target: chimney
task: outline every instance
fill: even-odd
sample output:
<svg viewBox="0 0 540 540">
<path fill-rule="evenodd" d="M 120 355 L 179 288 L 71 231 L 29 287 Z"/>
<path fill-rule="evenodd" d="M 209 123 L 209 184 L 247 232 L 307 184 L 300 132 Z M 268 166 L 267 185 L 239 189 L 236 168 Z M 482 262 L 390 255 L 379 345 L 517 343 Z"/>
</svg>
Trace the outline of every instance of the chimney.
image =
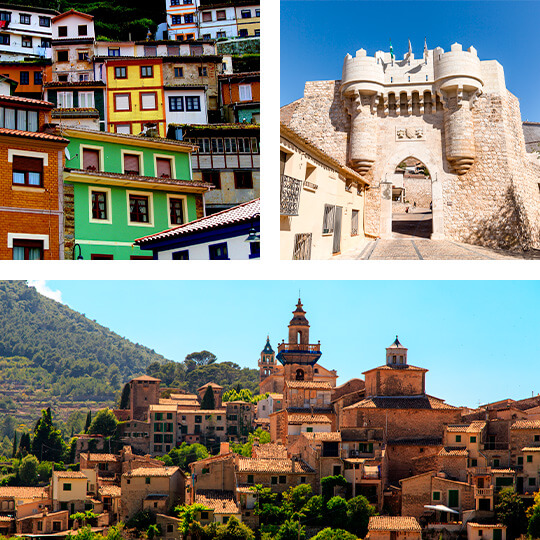
<svg viewBox="0 0 540 540">
<path fill-rule="evenodd" d="M 221 442 L 220 445 L 220 455 L 222 455 L 226 454 L 230 452 L 230 447 L 229 442 Z"/>
</svg>

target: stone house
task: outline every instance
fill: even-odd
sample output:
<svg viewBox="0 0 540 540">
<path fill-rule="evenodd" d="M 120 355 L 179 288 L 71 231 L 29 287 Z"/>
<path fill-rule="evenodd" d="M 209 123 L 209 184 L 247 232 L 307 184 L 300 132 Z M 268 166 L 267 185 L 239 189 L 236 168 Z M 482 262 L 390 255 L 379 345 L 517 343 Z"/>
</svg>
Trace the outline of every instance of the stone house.
<svg viewBox="0 0 540 540">
<path fill-rule="evenodd" d="M 17 520 L 17 528 L 16 532 L 21 535 L 33 535 L 37 536 L 54 534 L 69 530 L 69 511 L 65 510 L 60 510 L 52 512 L 45 510 L 39 513 L 30 515 Z"/>
<path fill-rule="evenodd" d="M 283 394 L 270 392 L 267 398 L 262 399 L 257 402 L 257 412 L 256 414 L 257 420 L 265 419 L 269 418 L 269 415 L 282 409 L 283 404 Z"/>
<path fill-rule="evenodd" d="M 536 446 L 532 447 L 525 447 L 522 449 L 523 457 L 523 491 L 530 494 L 539 491 L 540 481 L 540 446 Z"/>
<path fill-rule="evenodd" d="M 64 510 L 68 510 L 70 515 L 77 512 L 83 512 L 92 508 L 92 503 L 88 495 L 90 482 L 88 477 L 81 471 L 53 471 L 51 481 L 51 496 L 53 503 L 52 511 Z"/>
<path fill-rule="evenodd" d="M 254 413 L 255 406 L 254 404 L 239 400 L 240 401 L 230 401 L 225 403 L 226 407 L 227 425 L 227 436 L 229 440 L 246 441 L 249 433 L 253 430 L 255 411 Z"/>
<path fill-rule="evenodd" d="M 235 517 L 242 522 L 242 513 L 235 499 L 235 494 L 233 491 L 219 490 L 204 490 L 198 489 L 195 495 L 195 503 L 204 505 L 209 511 L 201 512 L 200 519 L 200 523 L 204 525 L 208 523 L 214 522 L 222 524 L 226 524 L 230 517 Z"/>
<path fill-rule="evenodd" d="M 499 524 L 485 524 L 468 521 L 467 524 L 467 540 L 506 540 L 506 526 Z"/>
<path fill-rule="evenodd" d="M 422 530 L 418 522 L 414 517 L 406 516 L 373 516 L 369 518 L 367 539 L 372 540 L 420 540 L 422 536 Z"/>
<path fill-rule="evenodd" d="M 52 507 L 52 502 L 48 488 L 38 487 L 14 486 L 2 486 L 0 489 L 0 534 L 8 536 L 16 532 L 17 520 L 43 512 L 47 509 Z"/>
<path fill-rule="evenodd" d="M 364 225 L 366 192 L 369 182 L 351 168 L 342 165 L 328 154 L 322 151 L 293 129 L 281 123 L 280 132 L 280 259 L 327 259 L 343 251 L 359 247 L 365 239 Z"/>
<path fill-rule="evenodd" d="M 204 490 L 215 490 L 234 491 L 236 487 L 236 465 L 235 454 L 229 451 L 228 443 L 221 443 L 221 449 L 219 455 L 196 461 L 189 465 L 192 479 L 192 489 L 190 494 L 191 498 L 190 503 L 194 502 L 196 493 L 199 489 Z"/>
<path fill-rule="evenodd" d="M 214 397 L 214 403 L 216 409 L 222 409 L 222 401 L 223 387 L 213 382 L 209 382 L 197 389 L 198 399 L 202 402 L 206 393 L 208 388 L 211 387 Z"/>
<path fill-rule="evenodd" d="M 177 467 L 155 467 L 149 468 L 141 467 L 122 474 L 121 485 L 121 493 L 120 516 L 123 521 L 127 520 L 140 511 L 149 510 L 154 513 L 163 513 L 168 511 L 172 506 L 184 504 L 186 479 L 184 473 Z"/>
</svg>

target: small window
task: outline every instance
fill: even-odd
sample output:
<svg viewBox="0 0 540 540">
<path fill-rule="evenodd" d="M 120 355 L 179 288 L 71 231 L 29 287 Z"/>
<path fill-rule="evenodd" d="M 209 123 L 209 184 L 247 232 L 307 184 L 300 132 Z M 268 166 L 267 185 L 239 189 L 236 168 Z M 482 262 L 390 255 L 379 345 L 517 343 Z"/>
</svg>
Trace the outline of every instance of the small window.
<svg viewBox="0 0 540 540">
<path fill-rule="evenodd" d="M 115 111 L 130 111 L 131 109 L 130 94 L 114 94 Z"/>
<path fill-rule="evenodd" d="M 184 77 L 183 72 L 183 67 L 175 67 L 174 70 L 174 77 L 177 78 L 182 78 Z"/>
<path fill-rule="evenodd" d="M 476 443 L 476 436 L 470 436 L 470 443 Z"/>
<path fill-rule="evenodd" d="M 260 17 L 260 9 L 256 9 L 255 12 L 255 17 Z"/>
<path fill-rule="evenodd" d="M 271 484 L 273 485 L 277 485 L 278 483 L 278 477 L 276 476 L 272 476 L 271 479 Z"/>
<path fill-rule="evenodd" d="M 108 48 L 108 55 L 109 57 L 113 56 L 116 57 L 120 56 L 120 49 L 118 48 Z"/>
<path fill-rule="evenodd" d="M 94 108 L 95 105 L 94 100 L 94 93 L 92 92 L 79 92 L 78 99 L 79 97 L 79 107 L 84 108 Z"/>
<path fill-rule="evenodd" d="M 172 15 L 171 18 L 172 25 L 178 25 L 182 24 L 182 19 L 180 15 Z"/>
<path fill-rule="evenodd" d="M 72 489 L 72 484 L 70 483 L 64 483 L 63 486 L 63 491 L 71 491 Z"/>
<path fill-rule="evenodd" d="M 60 50 L 62 51 L 57 51 L 57 61 L 60 62 L 67 62 L 69 59 L 69 52 L 66 50 Z"/>
<path fill-rule="evenodd" d="M 8 34 L 0 34 L 0 45 L 9 45 L 10 43 L 10 35 Z"/>
<path fill-rule="evenodd" d="M 39 25 L 43 27 L 50 27 L 51 23 L 51 19 L 48 17 L 44 17 L 40 16 L 39 19 Z"/>
<path fill-rule="evenodd" d="M 226 18 L 226 11 L 224 10 L 217 10 L 216 13 L 216 20 L 225 20 Z"/>
<path fill-rule="evenodd" d="M 471 458 L 471 467 L 477 467 L 477 459 L 475 458 Z"/>
<path fill-rule="evenodd" d="M 247 483 L 249 484 L 253 484 L 254 482 L 254 475 L 250 474 L 248 475 L 247 476 Z"/>
<path fill-rule="evenodd" d="M 19 185 L 35 187 L 43 187 L 43 159 L 21 156 L 13 156 L 13 178 L 12 180 L 14 185 Z"/>
<path fill-rule="evenodd" d="M 234 171 L 235 189 L 253 189 L 252 171 Z"/>
<path fill-rule="evenodd" d="M 144 56 L 149 57 L 153 57 L 157 56 L 157 47 L 155 46 L 149 45 L 145 45 L 144 48 Z"/>
<path fill-rule="evenodd" d="M 184 23 L 187 24 L 191 24 L 194 22 L 194 18 L 193 14 L 186 14 L 184 17 Z"/>
<path fill-rule="evenodd" d="M 28 85 L 29 83 L 30 78 L 29 73 L 28 71 L 21 71 L 20 74 L 20 84 L 23 85 Z"/>
<path fill-rule="evenodd" d="M 37 85 L 41 85 L 43 80 L 42 73 L 41 71 L 38 71 L 34 72 L 34 84 Z"/>
<path fill-rule="evenodd" d="M 518 456 L 517 460 L 517 464 L 519 465 L 523 465 L 523 456 Z"/>
<path fill-rule="evenodd" d="M 145 480 L 145 484 L 148 485 L 149 485 L 151 480 L 150 477 L 146 477 Z"/>
<path fill-rule="evenodd" d="M 114 67 L 115 79 L 123 79 L 127 78 L 127 68 L 124 66 Z"/>
<path fill-rule="evenodd" d="M 222 243 L 216 244 L 209 246 L 209 260 L 228 260 L 228 254 L 227 243 L 226 242 Z"/>
<path fill-rule="evenodd" d="M 238 36 L 241 37 L 248 37 L 248 30 L 246 29 L 240 29 L 238 33 Z"/>
<path fill-rule="evenodd" d="M 156 97 L 157 97 L 155 92 L 148 93 L 141 93 L 140 98 L 141 110 L 157 110 L 157 101 Z"/>
<path fill-rule="evenodd" d="M 141 69 L 141 78 L 149 78 L 153 77 L 153 66 L 141 66 L 140 71 Z"/>
<path fill-rule="evenodd" d="M 529 486 L 535 486 L 536 484 L 536 479 L 533 477 L 529 477 L 528 482 Z"/>
<path fill-rule="evenodd" d="M 169 110 L 172 112 L 180 112 L 184 110 L 184 101 L 182 96 L 170 96 L 169 99 Z"/>
<path fill-rule="evenodd" d="M 456 435 L 456 442 L 461 442 L 461 435 Z"/>
<path fill-rule="evenodd" d="M 183 199 L 170 198 L 170 221 L 171 225 L 180 225 L 184 223 L 184 203 Z"/>
<path fill-rule="evenodd" d="M 206 511 L 202 511 L 201 514 L 201 519 L 204 520 L 208 520 L 209 518 L 209 512 Z"/>
<path fill-rule="evenodd" d="M 198 96 L 186 96 L 185 99 L 186 107 L 186 111 L 200 111 L 201 109 L 200 101 L 200 97 Z"/>
<path fill-rule="evenodd" d="M 199 74 L 199 76 L 204 77 L 202 76 L 206 77 L 207 75 L 207 67 L 205 66 L 199 66 L 198 70 Z"/>
<path fill-rule="evenodd" d="M 67 37 L 68 33 L 68 27 L 66 26 L 59 26 L 58 29 L 58 36 L 61 37 Z"/>
<path fill-rule="evenodd" d="M 180 0 L 170 0 L 170 5 L 172 6 L 176 6 L 180 5 Z"/>
<path fill-rule="evenodd" d="M 100 171 L 100 154 L 99 150 L 95 149 L 91 149 L 83 148 L 83 169 L 90 171 Z"/>
<path fill-rule="evenodd" d="M 124 174 L 139 175 L 140 173 L 140 156 L 136 154 L 132 154 L 124 153 Z"/>
<path fill-rule="evenodd" d="M 240 101 L 251 101 L 252 99 L 252 91 L 251 84 L 243 84 L 239 85 L 239 97 Z"/>
<path fill-rule="evenodd" d="M 280 476 L 279 479 L 279 483 L 281 484 L 285 484 L 287 480 L 286 477 L 287 476 Z"/>
<path fill-rule="evenodd" d="M 87 25 L 78 25 L 78 36 L 86 36 L 87 34 Z"/>
<path fill-rule="evenodd" d="M 173 45 L 167 45 L 167 56 L 179 56 L 180 54 L 180 50 L 179 46 Z"/>
<path fill-rule="evenodd" d="M 78 51 L 78 60 L 81 61 L 88 61 L 89 59 L 89 55 L 88 51 Z"/>
<path fill-rule="evenodd" d="M 212 170 L 210 171 L 203 171 L 202 174 L 202 180 L 203 182 L 213 184 L 215 187 L 215 189 L 221 189 L 221 175 L 220 171 Z"/>
<path fill-rule="evenodd" d="M 22 47 L 25 48 L 32 48 L 33 45 L 31 36 L 22 36 Z"/>
<path fill-rule="evenodd" d="M 43 242 L 39 241 L 22 240 L 18 240 L 14 239 L 13 243 L 13 247 L 12 260 L 43 260 Z"/>
<path fill-rule="evenodd" d="M 108 220 L 107 197 L 107 193 L 99 191 L 91 191 L 92 216 L 93 220 Z"/>
<path fill-rule="evenodd" d="M 531 455 L 527 455 L 526 458 L 526 462 L 528 463 L 532 463 L 533 461 L 533 456 Z"/>
<path fill-rule="evenodd" d="M 44 48 L 51 48 L 51 40 L 47 38 L 41 38 L 41 47 Z"/>
<path fill-rule="evenodd" d="M 202 17 L 202 21 L 205 22 L 211 22 L 212 20 L 212 13 L 210 12 L 203 12 Z"/>
<path fill-rule="evenodd" d="M 540 442 L 540 435 L 534 435 L 534 441 L 536 442 Z"/>
<path fill-rule="evenodd" d="M 156 178 L 172 178 L 172 160 L 169 158 L 162 158 L 158 157 L 156 160 Z"/>
<path fill-rule="evenodd" d="M 130 221 L 136 223 L 149 223 L 149 197 L 147 196 L 129 194 L 129 203 Z"/>
<path fill-rule="evenodd" d="M 24 24 L 28 25 L 31 24 L 31 16 L 27 14 L 20 14 L 20 24 Z"/>
<path fill-rule="evenodd" d="M 241 10 L 241 18 L 251 18 L 251 10 L 249 9 L 245 9 Z"/>
<path fill-rule="evenodd" d="M 351 219 L 351 236 L 357 236 L 358 234 L 359 220 L 359 211 L 357 210 L 352 210 Z"/>
<path fill-rule="evenodd" d="M 333 232 L 334 225 L 335 207 L 334 205 L 325 204 L 324 209 L 322 234 L 328 234 Z"/>
<path fill-rule="evenodd" d="M 58 92 L 57 97 L 57 104 L 58 108 L 72 108 L 73 106 L 73 92 Z"/>
</svg>

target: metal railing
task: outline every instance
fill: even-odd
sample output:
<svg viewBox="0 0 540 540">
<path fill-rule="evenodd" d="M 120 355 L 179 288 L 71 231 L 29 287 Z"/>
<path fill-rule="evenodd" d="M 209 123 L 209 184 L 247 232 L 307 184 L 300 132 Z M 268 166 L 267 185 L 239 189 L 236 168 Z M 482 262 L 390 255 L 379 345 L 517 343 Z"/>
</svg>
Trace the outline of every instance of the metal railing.
<svg viewBox="0 0 540 540">
<path fill-rule="evenodd" d="M 316 344 L 305 344 L 283 343 L 279 343 L 278 346 L 278 352 L 285 351 L 292 351 L 313 352 L 320 352 L 320 343 Z"/>
<path fill-rule="evenodd" d="M 281 176 L 280 201 L 280 214 L 288 216 L 298 216 L 299 210 L 299 202 L 302 183 L 300 180 L 284 175 Z"/>
</svg>

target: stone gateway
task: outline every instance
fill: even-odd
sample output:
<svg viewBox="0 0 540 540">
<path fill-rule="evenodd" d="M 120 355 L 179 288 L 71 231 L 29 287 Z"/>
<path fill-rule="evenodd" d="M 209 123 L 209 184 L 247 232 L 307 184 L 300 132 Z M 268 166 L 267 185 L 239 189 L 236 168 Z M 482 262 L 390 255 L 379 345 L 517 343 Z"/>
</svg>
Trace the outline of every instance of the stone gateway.
<svg viewBox="0 0 540 540">
<path fill-rule="evenodd" d="M 393 54 L 379 51 L 372 58 L 361 48 L 354 57 L 347 55 L 344 62 L 342 80 L 307 82 L 303 98 L 283 108 L 290 128 L 341 163 L 350 166 L 371 184 L 366 193 L 365 214 L 365 233 L 385 239 L 392 237 L 392 189 L 395 184 L 395 169 L 409 157 L 421 162 L 429 170 L 433 218 L 431 239 L 445 239 L 507 249 L 540 248 L 540 162 L 535 154 L 527 154 L 523 132 L 518 99 L 506 89 L 503 67 L 495 60 L 481 61 L 473 47 L 465 51 L 456 42 L 447 53 L 441 48 L 425 49 L 421 58 L 416 59 L 411 50 L 399 61 Z"/>
</svg>

